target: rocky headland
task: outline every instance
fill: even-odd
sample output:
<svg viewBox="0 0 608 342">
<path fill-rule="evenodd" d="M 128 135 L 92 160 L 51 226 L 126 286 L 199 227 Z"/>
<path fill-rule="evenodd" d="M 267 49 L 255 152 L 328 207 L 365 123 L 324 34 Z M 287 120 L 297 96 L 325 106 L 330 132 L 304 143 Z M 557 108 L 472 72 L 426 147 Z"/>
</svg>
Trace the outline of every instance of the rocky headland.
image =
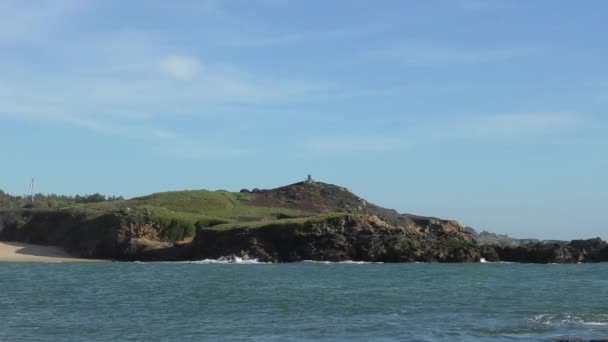
<svg viewBox="0 0 608 342">
<path fill-rule="evenodd" d="M 234 255 L 272 262 L 291 262 L 307 260 L 329 261 L 434 262 L 476 262 L 481 260 L 547 263 L 568 263 L 608 261 L 608 245 L 600 239 L 560 242 L 523 241 L 519 243 L 485 243 L 474 230 L 463 228 L 458 222 L 401 213 L 369 203 L 344 187 L 309 180 L 270 190 L 253 189 L 237 192 L 200 190 L 160 193 L 133 199 L 99 203 L 80 203 L 57 208 L 0 208 L 0 240 L 59 246 L 75 257 L 120 260 L 196 260 Z"/>
</svg>

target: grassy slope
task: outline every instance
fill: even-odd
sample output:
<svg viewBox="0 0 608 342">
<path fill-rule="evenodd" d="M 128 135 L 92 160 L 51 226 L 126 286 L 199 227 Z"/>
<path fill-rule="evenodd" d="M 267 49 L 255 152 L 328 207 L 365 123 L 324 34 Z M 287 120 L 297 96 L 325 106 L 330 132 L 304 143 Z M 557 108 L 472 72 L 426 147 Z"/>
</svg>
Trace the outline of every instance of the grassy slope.
<svg viewBox="0 0 608 342">
<path fill-rule="evenodd" d="M 160 237 L 167 241 L 175 241 L 194 236 L 196 225 L 207 227 L 221 225 L 227 230 L 232 224 L 235 228 L 245 223 L 251 227 L 257 227 L 287 219 L 302 218 L 317 215 L 313 212 L 286 206 L 255 202 L 264 195 L 251 193 L 235 193 L 222 190 L 215 191 L 201 190 L 190 190 L 158 193 L 128 200 L 96 203 L 90 204 L 75 204 L 68 209 L 82 213 L 91 218 L 99 217 L 110 212 L 120 212 L 127 213 L 137 222 L 147 222 L 146 216 L 159 227 Z"/>
<path fill-rule="evenodd" d="M 83 205 L 79 206 L 90 211 L 104 212 L 129 208 L 145 209 L 151 212 L 154 217 L 164 220 L 175 218 L 193 223 L 201 222 L 203 227 L 220 224 L 232 224 L 236 227 L 238 223 L 247 222 L 250 227 L 258 226 L 281 219 L 311 217 L 323 214 L 365 211 L 384 217 L 394 217 L 399 215 L 397 212 L 375 206 L 366 202 L 345 188 L 320 182 L 311 184 L 302 182 L 278 188 L 254 193 L 238 193 L 221 190 L 214 191 L 204 190 L 197 190 L 166 192 L 158 193 L 123 201 L 117 201 Z M 231 225 L 223 225 L 224 229 Z"/>
<path fill-rule="evenodd" d="M 297 225 L 301 226 L 307 223 L 321 223 L 329 219 L 348 216 L 353 214 L 341 212 L 337 212 L 331 213 L 320 214 L 310 217 L 290 218 L 280 219 L 265 221 L 245 222 L 227 223 L 214 226 L 210 229 L 218 230 L 241 229 L 255 229 L 257 228 L 275 225 Z"/>
<path fill-rule="evenodd" d="M 250 193 L 234 193 L 221 190 L 216 191 L 200 190 L 195 191 L 184 191 L 159 193 L 134 199 L 128 202 L 133 205 L 162 208 L 175 212 L 192 214 L 225 219 L 233 221 L 249 221 L 266 220 L 275 218 L 279 215 L 290 216 L 307 216 L 312 214 L 307 211 L 277 206 L 258 206 L 253 203 L 259 195 Z"/>
</svg>

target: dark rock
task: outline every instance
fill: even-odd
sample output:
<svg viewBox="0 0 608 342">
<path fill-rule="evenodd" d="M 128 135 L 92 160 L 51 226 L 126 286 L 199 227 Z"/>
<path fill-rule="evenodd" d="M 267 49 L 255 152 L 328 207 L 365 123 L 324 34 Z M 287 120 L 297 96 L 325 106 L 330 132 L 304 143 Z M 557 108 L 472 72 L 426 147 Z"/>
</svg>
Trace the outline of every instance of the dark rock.
<svg viewBox="0 0 608 342">
<path fill-rule="evenodd" d="M 192 251 L 194 259 L 217 258 L 228 255 L 244 255 L 264 261 L 279 262 L 290 262 L 306 260 L 336 261 L 355 260 L 390 262 L 426 261 L 435 262 L 479 262 L 480 254 L 474 241 L 469 235 L 446 223 L 443 230 L 435 226 L 436 231 L 430 232 L 413 227 L 408 229 L 393 226 L 373 215 L 345 214 L 341 216 L 329 216 L 323 219 L 312 219 L 299 222 L 273 222 L 261 227 L 253 227 L 241 226 L 237 228 L 217 230 L 212 228 L 199 230 L 193 243 Z"/>
<path fill-rule="evenodd" d="M 481 257 L 490 262 L 496 262 L 500 261 L 500 258 L 494 247 L 490 246 L 480 246 L 480 249 Z"/>
<path fill-rule="evenodd" d="M 574 240 L 570 242 L 538 243 L 532 243 L 515 247 L 507 246 L 492 246 L 499 257 L 501 261 L 529 263 L 567 263 L 590 262 L 603 262 L 608 261 L 608 243 L 598 238 L 586 240 Z"/>
</svg>

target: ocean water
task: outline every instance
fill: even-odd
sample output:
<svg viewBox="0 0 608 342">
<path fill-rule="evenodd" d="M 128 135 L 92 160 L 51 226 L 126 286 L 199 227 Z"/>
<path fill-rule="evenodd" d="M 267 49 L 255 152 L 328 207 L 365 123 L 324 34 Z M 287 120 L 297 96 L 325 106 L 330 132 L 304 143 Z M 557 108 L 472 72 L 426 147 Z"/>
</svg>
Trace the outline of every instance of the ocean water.
<svg viewBox="0 0 608 342">
<path fill-rule="evenodd" d="M 0 341 L 289 341 L 323 340 L 328 341 L 552 341 L 561 338 L 608 339 L 608 264 L 558 265 L 498 264 L 387 264 L 331 263 L 259 264 L 252 262 L 227 264 L 226 260 L 216 261 L 207 260 L 193 263 L 106 263 L 92 264 L 62 263 L 52 264 L 0 263 Z"/>
</svg>

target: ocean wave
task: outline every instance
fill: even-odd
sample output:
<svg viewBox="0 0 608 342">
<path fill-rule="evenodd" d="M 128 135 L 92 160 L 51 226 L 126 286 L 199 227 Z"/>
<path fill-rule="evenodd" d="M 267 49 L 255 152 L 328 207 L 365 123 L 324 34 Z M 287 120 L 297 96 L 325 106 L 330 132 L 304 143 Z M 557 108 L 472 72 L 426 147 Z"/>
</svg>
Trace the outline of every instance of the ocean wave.
<svg viewBox="0 0 608 342">
<path fill-rule="evenodd" d="M 383 262 L 379 262 L 359 261 L 354 261 L 350 260 L 334 262 L 330 261 L 322 261 L 308 260 L 304 260 L 303 263 L 307 263 L 328 264 L 350 264 L 354 265 L 373 264 L 383 264 Z"/>
<path fill-rule="evenodd" d="M 582 324 L 584 325 L 597 326 L 608 326 L 608 322 L 583 322 Z"/>
<path fill-rule="evenodd" d="M 529 318 L 531 322 L 544 325 L 575 325 L 598 326 L 608 326 L 608 316 L 601 314 L 597 315 L 589 314 L 585 315 L 567 314 L 539 314 Z"/>
<path fill-rule="evenodd" d="M 255 258 L 251 258 L 247 256 L 241 257 L 232 255 L 228 256 L 223 256 L 219 258 L 215 259 L 211 259 L 178 261 L 156 261 L 148 262 L 138 261 L 134 261 L 131 263 L 138 264 L 199 264 L 203 265 L 208 264 L 272 264 L 269 262 L 262 262 Z"/>
<path fill-rule="evenodd" d="M 184 263 L 197 264 L 271 264 L 269 263 L 260 261 L 256 258 L 251 258 L 246 256 L 242 257 L 235 256 L 231 255 L 232 256 L 224 256 L 217 259 L 207 259 L 196 261 L 188 261 Z"/>
<path fill-rule="evenodd" d="M 479 263 L 492 264 L 513 264 L 517 262 L 501 261 L 488 261 L 484 258 L 481 258 L 479 262 Z"/>
</svg>

